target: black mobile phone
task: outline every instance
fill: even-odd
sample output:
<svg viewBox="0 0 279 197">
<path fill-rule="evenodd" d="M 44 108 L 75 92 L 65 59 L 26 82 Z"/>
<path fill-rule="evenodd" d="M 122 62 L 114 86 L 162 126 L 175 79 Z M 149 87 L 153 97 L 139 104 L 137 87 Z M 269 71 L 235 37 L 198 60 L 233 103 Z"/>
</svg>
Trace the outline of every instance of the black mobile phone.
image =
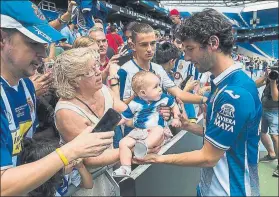
<svg viewBox="0 0 279 197">
<path fill-rule="evenodd" d="M 95 128 L 94 127 L 93 132 L 101 132 L 114 131 L 115 128 L 118 124 L 122 118 L 121 116 L 118 112 L 111 108 L 108 109 L 108 110 L 97 124 Z"/>
</svg>

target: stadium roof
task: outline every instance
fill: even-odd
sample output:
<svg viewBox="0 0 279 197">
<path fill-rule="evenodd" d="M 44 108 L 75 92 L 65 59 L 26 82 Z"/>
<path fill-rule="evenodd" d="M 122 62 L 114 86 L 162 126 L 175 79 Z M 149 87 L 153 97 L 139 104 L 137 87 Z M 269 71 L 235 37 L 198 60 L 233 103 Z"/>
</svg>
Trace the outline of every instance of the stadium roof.
<svg viewBox="0 0 279 197">
<path fill-rule="evenodd" d="M 274 1 L 256 0 L 161 0 L 160 2 L 162 6 L 167 7 L 171 6 L 171 7 L 175 6 L 182 7 L 188 6 L 209 7 L 234 7 L 247 6 L 255 4 L 270 4 L 270 2 L 274 2 L 278 4 L 278 1 Z"/>
</svg>

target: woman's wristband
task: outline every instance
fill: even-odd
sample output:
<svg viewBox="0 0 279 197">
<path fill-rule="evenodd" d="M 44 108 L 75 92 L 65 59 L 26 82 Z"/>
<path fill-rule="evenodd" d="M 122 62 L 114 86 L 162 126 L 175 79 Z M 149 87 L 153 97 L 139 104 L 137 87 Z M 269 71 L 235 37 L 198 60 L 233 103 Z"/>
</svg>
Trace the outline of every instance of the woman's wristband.
<svg viewBox="0 0 279 197">
<path fill-rule="evenodd" d="M 60 148 L 57 148 L 56 150 L 56 154 L 57 153 L 64 164 L 64 166 L 67 166 L 69 163 L 68 159 L 66 157 L 63 153 Z"/>
</svg>

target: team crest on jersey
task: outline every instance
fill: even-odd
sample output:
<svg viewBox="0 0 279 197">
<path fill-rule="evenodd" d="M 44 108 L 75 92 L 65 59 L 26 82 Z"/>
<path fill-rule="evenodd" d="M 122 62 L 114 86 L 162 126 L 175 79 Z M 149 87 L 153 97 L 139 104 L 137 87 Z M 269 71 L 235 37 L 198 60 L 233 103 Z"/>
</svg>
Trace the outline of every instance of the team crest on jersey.
<svg viewBox="0 0 279 197">
<path fill-rule="evenodd" d="M 221 111 L 219 112 L 222 116 L 223 115 L 230 118 L 234 118 L 235 109 L 234 106 L 233 106 L 230 104 L 224 104 L 223 106 L 222 104 Z"/>
<path fill-rule="evenodd" d="M 42 20 L 46 20 L 45 16 L 43 14 L 39 8 L 34 4 L 32 4 L 32 8 L 34 9 L 34 12 L 37 17 Z"/>
<path fill-rule="evenodd" d="M 27 102 L 31 113 L 34 112 L 34 106 L 31 98 L 29 98 L 31 97 L 27 98 Z"/>
</svg>

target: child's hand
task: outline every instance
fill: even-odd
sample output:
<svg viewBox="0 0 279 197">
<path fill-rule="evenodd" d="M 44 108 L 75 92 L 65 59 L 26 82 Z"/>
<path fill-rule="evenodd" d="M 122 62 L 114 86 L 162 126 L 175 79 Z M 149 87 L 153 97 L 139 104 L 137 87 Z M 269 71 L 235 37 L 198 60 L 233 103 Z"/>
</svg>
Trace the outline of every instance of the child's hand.
<svg viewBox="0 0 279 197">
<path fill-rule="evenodd" d="M 75 163 L 73 167 L 77 169 L 79 169 L 85 167 L 83 163 L 83 159 L 82 158 L 78 158 L 80 159 L 75 160 Z"/>
<path fill-rule="evenodd" d="M 181 127 L 181 121 L 178 119 L 173 119 L 171 124 L 172 126 L 177 128 L 180 127 Z"/>
</svg>

